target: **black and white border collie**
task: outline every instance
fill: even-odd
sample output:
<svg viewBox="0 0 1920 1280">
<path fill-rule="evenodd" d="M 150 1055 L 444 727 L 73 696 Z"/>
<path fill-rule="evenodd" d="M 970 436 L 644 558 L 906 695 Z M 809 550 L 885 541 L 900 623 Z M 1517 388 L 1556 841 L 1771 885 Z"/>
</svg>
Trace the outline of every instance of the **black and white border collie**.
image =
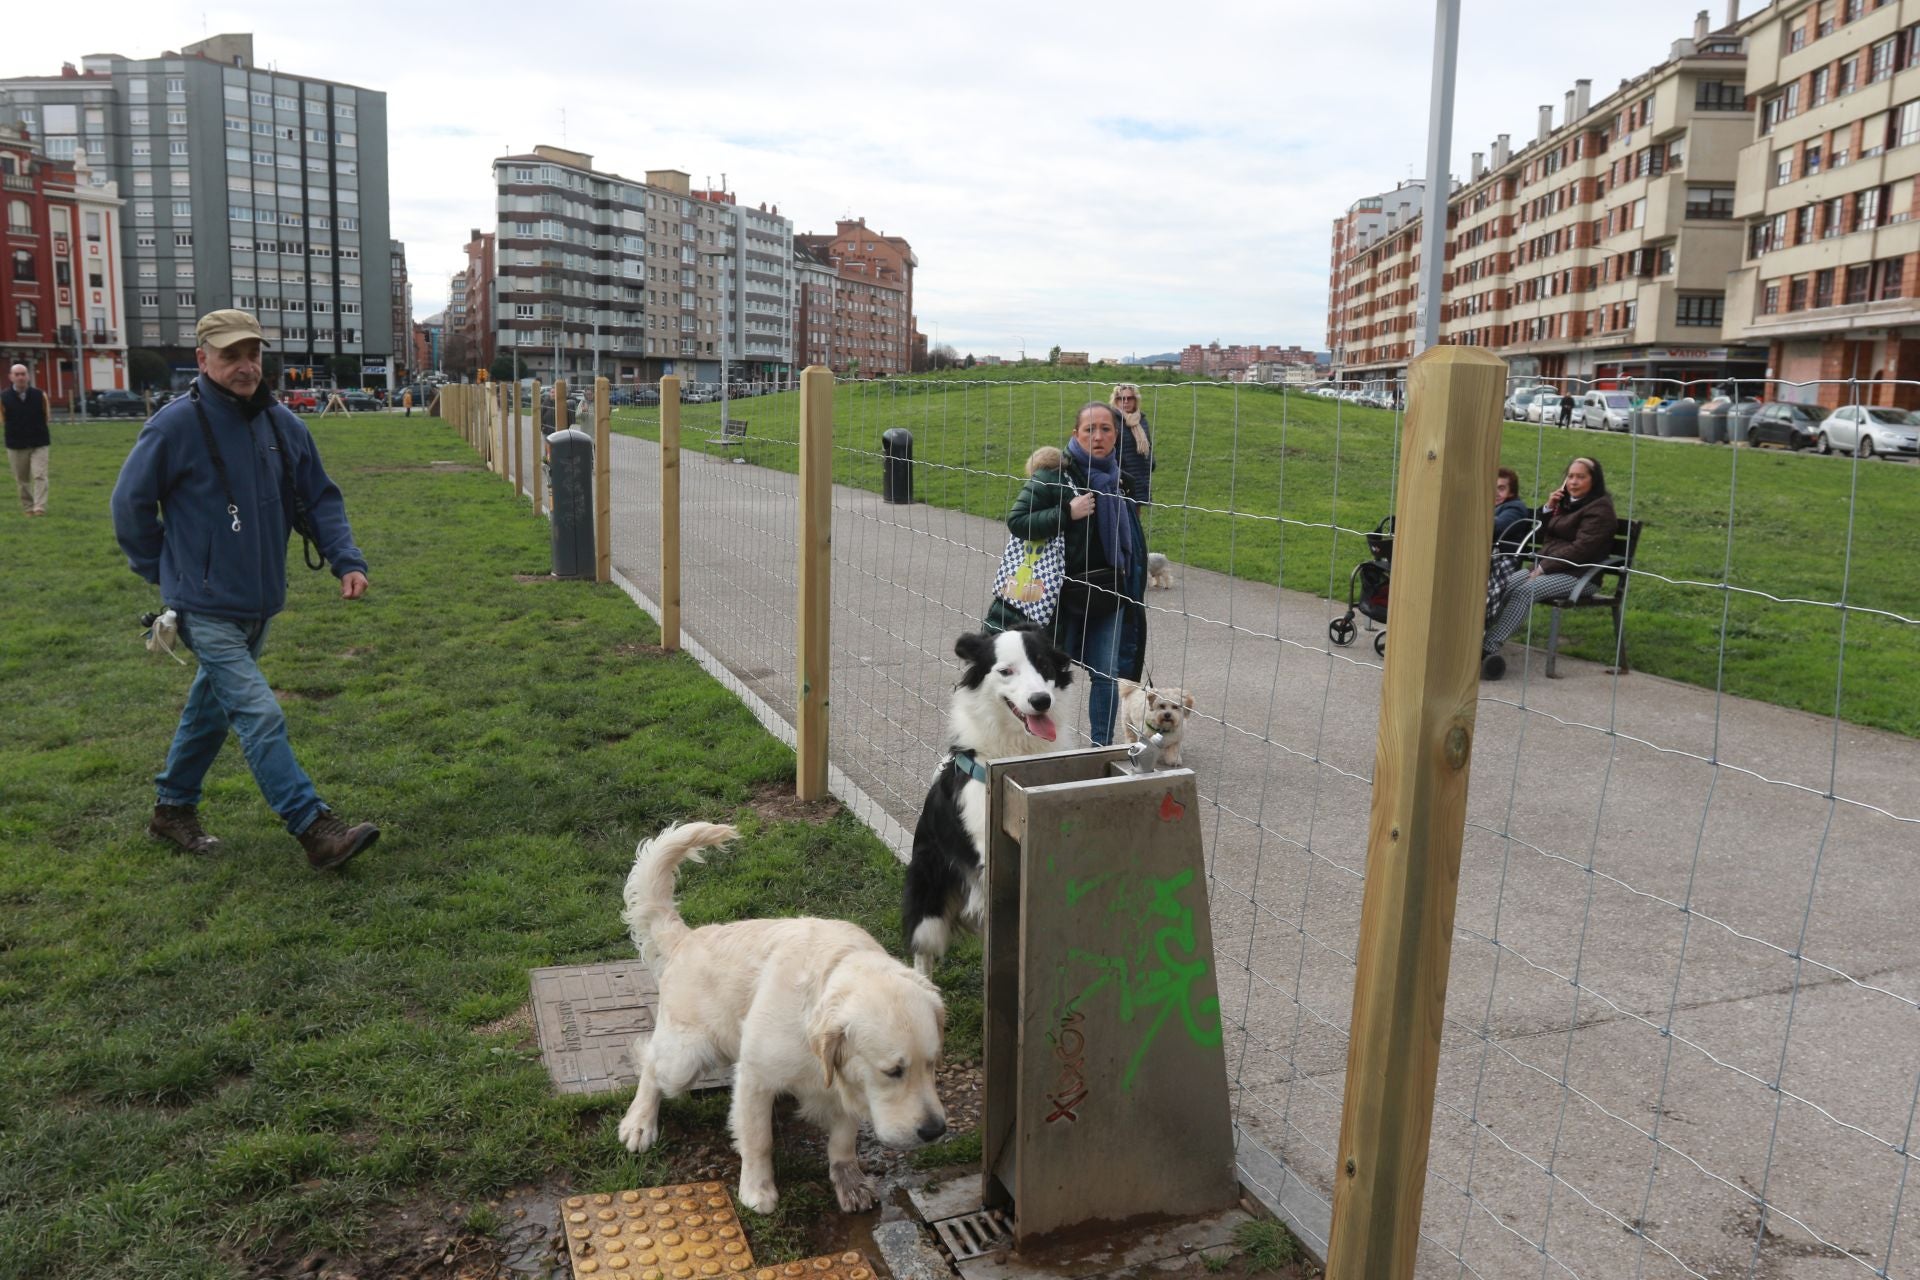
<svg viewBox="0 0 1920 1280">
<path fill-rule="evenodd" d="M 912 856 L 906 873 L 902 930 L 917 969 L 927 975 L 947 949 L 956 924 L 978 932 L 985 914 L 986 802 L 986 761 L 1057 750 L 1058 727 L 1052 717 L 1072 679 L 1071 660 L 1038 630 L 1024 628 L 1000 632 L 963 634 L 955 643 L 955 654 L 968 664 L 948 708 L 949 752 L 929 791 L 916 827 Z"/>
</svg>

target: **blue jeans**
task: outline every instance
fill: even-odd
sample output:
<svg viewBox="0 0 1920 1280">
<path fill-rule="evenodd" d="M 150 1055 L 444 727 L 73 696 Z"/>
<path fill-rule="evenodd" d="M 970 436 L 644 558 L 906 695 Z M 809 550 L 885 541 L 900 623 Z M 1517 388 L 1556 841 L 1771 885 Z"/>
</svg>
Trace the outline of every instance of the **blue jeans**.
<svg viewBox="0 0 1920 1280">
<path fill-rule="evenodd" d="M 270 624 L 266 618 L 243 622 L 201 614 L 190 617 L 183 613 L 179 619 L 182 638 L 194 652 L 199 665 L 162 773 L 155 778 L 158 804 L 191 806 L 199 804 L 203 780 L 231 729 L 238 735 L 245 758 L 263 796 L 293 834 L 303 832 L 326 808 L 292 753 L 283 712 L 257 663 Z"/>
<path fill-rule="evenodd" d="M 1120 671 L 1123 610 L 1095 603 L 1092 609 L 1067 609 L 1059 620 L 1060 643 L 1063 650 L 1088 672 L 1090 733 L 1093 746 L 1110 746 L 1118 700 L 1114 675 Z"/>
</svg>

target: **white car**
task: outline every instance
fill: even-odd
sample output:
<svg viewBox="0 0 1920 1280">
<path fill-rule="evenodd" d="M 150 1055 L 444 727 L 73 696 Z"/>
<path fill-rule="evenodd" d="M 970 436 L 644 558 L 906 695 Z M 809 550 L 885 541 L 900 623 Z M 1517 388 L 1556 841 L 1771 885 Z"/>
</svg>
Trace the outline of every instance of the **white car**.
<svg viewBox="0 0 1920 1280">
<path fill-rule="evenodd" d="M 1591 391 L 1579 398 L 1574 415 L 1575 423 L 1594 430 L 1627 431 L 1631 423 L 1632 401 L 1628 393 L 1617 391 Z"/>
<path fill-rule="evenodd" d="M 1528 404 L 1526 413 L 1527 421 L 1552 425 L 1559 422 L 1561 393 L 1556 390 L 1537 397 Z"/>
<path fill-rule="evenodd" d="M 1828 415 L 1821 424 L 1815 447 L 1819 453 L 1852 452 L 1862 458 L 1903 456 L 1920 458 L 1920 415 L 1904 409 L 1873 406 L 1845 406 Z"/>
</svg>

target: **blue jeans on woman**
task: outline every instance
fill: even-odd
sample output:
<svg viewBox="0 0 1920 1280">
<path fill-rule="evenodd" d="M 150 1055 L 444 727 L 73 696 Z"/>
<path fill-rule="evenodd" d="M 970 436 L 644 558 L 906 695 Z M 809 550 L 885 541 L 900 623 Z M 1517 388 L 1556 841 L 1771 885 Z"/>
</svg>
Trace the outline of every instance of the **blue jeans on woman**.
<svg viewBox="0 0 1920 1280">
<path fill-rule="evenodd" d="M 1059 639 L 1062 649 L 1088 671 L 1090 733 L 1093 746 L 1110 746 L 1118 701 L 1115 674 L 1122 672 L 1121 655 L 1124 609 L 1096 602 L 1090 608 L 1065 610 L 1060 618 Z"/>
<path fill-rule="evenodd" d="M 204 778 L 231 729 L 238 735 L 247 763 L 264 798 L 293 834 L 303 833 L 326 808 L 291 751 L 284 714 L 257 663 L 269 626 L 268 618 L 243 622 L 203 614 L 190 616 L 183 613 L 179 619 L 181 637 L 197 657 L 199 666 L 162 773 L 155 778 L 158 805 L 198 806 Z"/>
</svg>

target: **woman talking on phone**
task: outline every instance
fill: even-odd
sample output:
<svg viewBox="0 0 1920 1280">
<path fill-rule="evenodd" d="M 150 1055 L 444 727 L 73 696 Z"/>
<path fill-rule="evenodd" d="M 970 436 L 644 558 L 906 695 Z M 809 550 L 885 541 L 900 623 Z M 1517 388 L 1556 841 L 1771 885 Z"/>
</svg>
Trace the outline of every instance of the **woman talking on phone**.
<svg viewBox="0 0 1920 1280">
<path fill-rule="evenodd" d="M 1568 596 L 1588 566 L 1600 563 L 1610 554 L 1618 520 L 1598 460 L 1579 456 L 1571 461 L 1561 483 L 1539 510 L 1540 527 L 1536 562 L 1528 576 L 1509 585 L 1499 614 L 1487 631 L 1483 647 L 1482 677 L 1495 680 L 1504 676 L 1505 662 L 1500 653 L 1502 643 L 1523 625 L 1534 602 Z"/>
</svg>

